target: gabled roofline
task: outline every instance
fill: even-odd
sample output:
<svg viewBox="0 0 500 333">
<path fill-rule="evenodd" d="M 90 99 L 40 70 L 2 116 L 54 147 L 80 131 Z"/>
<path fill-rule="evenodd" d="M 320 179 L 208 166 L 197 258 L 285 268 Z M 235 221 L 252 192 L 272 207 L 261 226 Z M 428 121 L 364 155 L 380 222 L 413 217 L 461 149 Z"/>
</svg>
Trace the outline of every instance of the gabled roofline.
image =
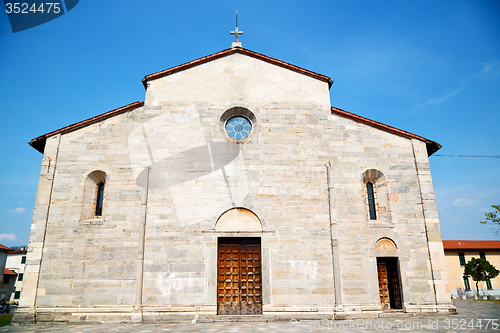
<svg viewBox="0 0 500 333">
<path fill-rule="evenodd" d="M 47 138 L 59 134 L 65 134 L 101 121 L 123 113 L 127 112 L 136 108 L 144 106 L 144 101 L 137 101 L 113 110 L 112 110 L 100 115 L 84 120 L 49 133 L 43 135 L 33 139 L 29 143 L 31 146 L 43 154 Z"/>
<path fill-rule="evenodd" d="M 12 249 L 5 246 L 1 244 L 0 245 L 0 251 L 4 252 L 8 252 L 13 250 Z"/>
<path fill-rule="evenodd" d="M 291 70 L 296 72 L 328 83 L 330 88 L 333 82 L 329 77 L 322 75 L 282 61 L 256 52 L 239 47 L 231 48 L 185 63 L 162 71 L 146 75 L 142 80 L 143 85 L 147 89 L 148 81 L 154 80 L 166 76 L 206 63 L 223 57 L 237 53 L 249 56 L 283 68 Z"/>
<path fill-rule="evenodd" d="M 481 240 L 443 240 L 443 248 L 446 250 L 481 250 L 481 249 L 485 250 L 489 249 L 490 250 L 500 250 L 500 241 L 494 240 L 489 240 L 485 241 Z"/>
<path fill-rule="evenodd" d="M 331 112 L 334 114 L 371 126 L 376 128 L 405 138 L 412 139 L 416 139 L 425 142 L 427 148 L 428 156 L 430 156 L 441 148 L 442 146 L 438 143 L 417 135 L 394 127 L 378 122 L 368 118 L 363 117 L 336 107 L 331 107 Z"/>
</svg>

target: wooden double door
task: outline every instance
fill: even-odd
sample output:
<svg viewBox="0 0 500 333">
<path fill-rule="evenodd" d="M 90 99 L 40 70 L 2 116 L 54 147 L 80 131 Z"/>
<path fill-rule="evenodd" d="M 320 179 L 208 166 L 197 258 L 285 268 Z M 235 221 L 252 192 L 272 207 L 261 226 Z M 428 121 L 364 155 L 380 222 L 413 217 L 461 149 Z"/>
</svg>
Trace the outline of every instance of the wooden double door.
<svg viewBox="0 0 500 333">
<path fill-rule="evenodd" d="M 401 292 L 399 273 L 398 258 L 388 257 L 383 258 L 377 258 L 377 265 L 379 284 L 380 299 L 383 310 L 396 309 L 402 309 Z"/>
<path fill-rule="evenodd" d="M 261 260 L 261 239 L 253 237 L 239 237 L 235 238 L 221 237 L 218 240 L 218 255 L 217 310 L 219 315 L 250 315 L 262 313 L 262 283 Z"/>
</svg>

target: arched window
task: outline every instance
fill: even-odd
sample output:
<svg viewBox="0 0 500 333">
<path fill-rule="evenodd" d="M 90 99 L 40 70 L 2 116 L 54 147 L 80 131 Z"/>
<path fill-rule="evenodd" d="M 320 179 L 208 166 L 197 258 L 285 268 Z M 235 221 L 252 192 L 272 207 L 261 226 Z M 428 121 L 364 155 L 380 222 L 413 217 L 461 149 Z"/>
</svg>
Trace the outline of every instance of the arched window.
<svg viewBox="0 0 500 333">
<path fill-rule="evenodd" d="M 103 201 L 104 195 L 104 190 L 105 186 L 104 182 L 100 182 L 97 187 L 97 192 L 96 201 L 95 208 L 96 206 L 95 212 L 95 216 L 102 216 Z"/>
<path fill-rule="evenodd" d="M 82 210 L 82 214 L 81 218 L 84 220 L 89 219 L 96 217 L 100 218 L 103 217 L 103 212 L 105 212 L 106 193 L 108 186 L 108 175 L 104 172 L 100 170 L 95 170 L 87 175 L 84 182 L 83 205 Z"/>
<path fill-rule="evenodd" d="M 376 220 L 377 218 L 375 200 L 374 190 L 373 185 L 371 182 L 367 182 L 366 185 L 367 195 L 368 205 L 370 220 Z"/>
<path fill-rule="evenodd" d="M 362 182 L 359 184 L 362 186 L 363 196 L 359 199 L 364 198 L 366 205 L 366 217 L 368 221 L 374 221 L 386 223 L 392 223 L 390 204 L 390 200 L 398 200 L 398 194 L 390 194 L 388 179 L 383 173 L 375 169 L 367 169 L 362 175 Z"/>
</svg>

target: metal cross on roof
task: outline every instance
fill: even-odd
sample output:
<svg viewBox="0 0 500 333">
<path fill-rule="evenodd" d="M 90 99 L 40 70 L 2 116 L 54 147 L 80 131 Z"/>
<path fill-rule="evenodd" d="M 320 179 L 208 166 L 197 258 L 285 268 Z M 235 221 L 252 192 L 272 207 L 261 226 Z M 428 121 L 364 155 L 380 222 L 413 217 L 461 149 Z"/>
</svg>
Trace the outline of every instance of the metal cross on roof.
<svg viewBox="0 0 500 333">
<path fill-rule="evenodd" d="M 243 34 L 243 31 L 239 31 L 238 28 L 238 24 L 237 9 L 236 11 L 236 25 L 235 30 L 230 32 L 231 34 L 235 35 L 235 42 L 232 43 L 232 47 L 241 47 L 241 43 L 239 42 L 238 41 L 238 35 Z"/>
</svg>

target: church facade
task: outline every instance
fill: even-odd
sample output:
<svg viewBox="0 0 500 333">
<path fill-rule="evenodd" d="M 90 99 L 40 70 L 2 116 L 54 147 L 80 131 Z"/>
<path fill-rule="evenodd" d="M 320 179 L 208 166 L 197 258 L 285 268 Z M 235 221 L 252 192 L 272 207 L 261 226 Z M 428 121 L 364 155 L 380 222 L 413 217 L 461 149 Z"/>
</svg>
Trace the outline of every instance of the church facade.
<svg viewBox="0 0 500 333">
<path fill-rule="evenodd" d="M 145 77 L 146 101 L 136 102 L 33 139 L 30 144 L 43 155 L 20 306 L 14 321 L 100 322 L 105 321 L 144 322 L 209 320 L 226 315 L 260 315 L 264 318 L 341 318 L 381 314 L 385 311 L 420 312 L 453 312 L 428 157 L 440 148 L 439 143 L 331 106 L 329 92 L 332 81 L 325 76 L 237 46 Z"/>
</svg>

